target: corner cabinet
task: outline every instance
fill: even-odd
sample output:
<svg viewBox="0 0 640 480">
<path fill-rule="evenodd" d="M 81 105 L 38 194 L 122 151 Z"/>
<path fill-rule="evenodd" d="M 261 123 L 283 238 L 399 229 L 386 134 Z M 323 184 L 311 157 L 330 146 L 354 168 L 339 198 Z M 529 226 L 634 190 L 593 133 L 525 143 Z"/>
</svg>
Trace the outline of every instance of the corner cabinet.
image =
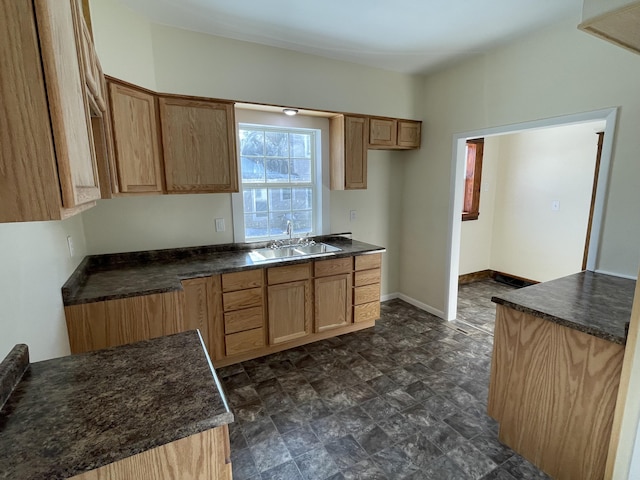
<svg viewBox="0 0 640 480">
<path fill-rule="evenodd" d="M 367 189 L 367 150 L 369 130 L 369 121 L 367 117 L 343 115 L 338 115 L 330 119 L 330 189 L 335 190 Z"/>
<path fill-rule="evenodd" d="M 372 149 L 398 150 L 419 149 L 421 141 L 421 122 L 409 120 L 404 120 L 388 118 L 371 117 L 369 121 L 369 143 L 368 147 Z"/>
<path fill-rule="evenodd" d="M 163 187 L 162 165 L 157 103 L 154 93 L 138 87 L 109 79 L 108 85 L 111 108 L 112 129 L 115 149 L 115 161 L 118 178 L 119 189 L 121 194 L 143 193 L 147 194 L 162 193 Z"/>
<path fill-rule="evenodd" d="M 6 120 L 0 132 L 0 207 L 0 222 L 53 220 L 65 218 L 94 205 L 100 194 L 96 160 L 91 133 L 89 108 L 84 76 L 80 66 L 81 58 L 78 19 L 75 2 L 67 0 L 52 2 L 46 0 L 24 1 L 0 0 L 0 64 L 4 66 L 0 80 L 0 116 Z"/>
<path fill-rule="evenodd" d="M 269 344 L 274 345 L 305 337 L 311 333 L 312 315 L 311 279 L 311 263 L 305 263 L 296 265 L 267 268 L 268 290 L 268 310 Z"/>
<path fill-rule="evenodd" d="M 238 180 L 236 154 L 235 119 L 233 103 L 218 102 L 165 96 L 159 98 L 160 117 L 167 193 L 205 193 L 238 192 Z"/>
</svg>

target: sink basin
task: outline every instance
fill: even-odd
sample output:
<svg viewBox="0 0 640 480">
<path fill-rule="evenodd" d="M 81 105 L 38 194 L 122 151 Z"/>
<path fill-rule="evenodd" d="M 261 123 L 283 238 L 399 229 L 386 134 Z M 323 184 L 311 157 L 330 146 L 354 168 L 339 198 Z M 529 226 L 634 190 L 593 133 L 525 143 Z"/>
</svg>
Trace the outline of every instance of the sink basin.
<svg viewBox="0 0 640 480">
<path fill-rule="evenodd" d="M 289 259 L 313 255 L 327 255 L 341 251 L 341 249 L 324 243 L 317 243 L 312 245 L 288 246 L 273 249 L 271 248 L 263 248 L 250 251 L 249 256 L 253 262 L 259 262 L 280 259 Z"/>
</svg>

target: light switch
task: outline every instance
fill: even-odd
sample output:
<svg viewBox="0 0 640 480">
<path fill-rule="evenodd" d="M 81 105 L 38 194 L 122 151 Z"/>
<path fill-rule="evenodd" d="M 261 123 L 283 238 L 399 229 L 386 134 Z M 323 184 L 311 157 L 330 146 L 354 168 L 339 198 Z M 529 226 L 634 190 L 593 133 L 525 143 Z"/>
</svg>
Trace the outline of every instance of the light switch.
<svg viewBox="0 0 640 480">
<path fill-rule="evenodd" d="M 351 210 L 350 213 L 350 217 L 349 217 L 351 222 L 356 221 L 357 219 L 357 211 L 355 210 Z"/>
<path fill-rule="evenodd" d="M 74 254 L 75 253 L 73 240 L 71 236 L 67 236 L 67 241 L 69 253 L 70 257 L 73 258 Z"/>
<path fill-rule="evenodd" d="M 225 223 L 224 218 L 216 218 L 215 221 L 215 228 L 216 232 L 224 232 L 225 230 Z"/>
</svg>

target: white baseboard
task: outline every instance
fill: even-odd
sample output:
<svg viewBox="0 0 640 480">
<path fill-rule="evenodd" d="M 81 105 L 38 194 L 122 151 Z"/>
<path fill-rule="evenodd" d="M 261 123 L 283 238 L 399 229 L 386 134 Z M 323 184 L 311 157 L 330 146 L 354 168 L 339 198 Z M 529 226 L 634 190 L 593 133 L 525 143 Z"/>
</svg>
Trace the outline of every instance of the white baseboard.
<svg viewBox="0 0 640 480">
<path fill-rule="evenodd" d="M 392 300 L 398 298 L 400 294 L 398 292 L 394 292 L 389 294 L 381 295 L 381 301 L 385 301 Z"/>
<path fill-rule="evenodd" d="M 597 269 L 595 272 L 596 273 L 623 278 L 631 280 L 637 281 L 638 277 L 636 276 L 627 275 L 623 274 L 610 272 L 602 270 Z"/>
<path fill-rule="evenodd" d="M 398 298 L 420 309 L 425 311 L 438 317 L 446 320 L 444 312 L 419 301 L 401 293 L 397 293 L 395 298 Z"/>
</svg>

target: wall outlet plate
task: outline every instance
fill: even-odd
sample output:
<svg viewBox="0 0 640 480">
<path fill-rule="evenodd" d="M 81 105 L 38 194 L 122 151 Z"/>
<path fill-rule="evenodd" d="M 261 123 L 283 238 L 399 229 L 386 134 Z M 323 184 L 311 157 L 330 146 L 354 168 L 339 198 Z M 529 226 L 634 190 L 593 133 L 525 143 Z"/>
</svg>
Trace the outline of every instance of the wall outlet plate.
<svg viewBox="0 0 640 480">
<path fill-rule="evenodd" d="M 215 228 L 216 232 L 224 232 L 225 230 L 225 222 L 224 218 L 216 218 L 215 221 Z"/>
</svg>

